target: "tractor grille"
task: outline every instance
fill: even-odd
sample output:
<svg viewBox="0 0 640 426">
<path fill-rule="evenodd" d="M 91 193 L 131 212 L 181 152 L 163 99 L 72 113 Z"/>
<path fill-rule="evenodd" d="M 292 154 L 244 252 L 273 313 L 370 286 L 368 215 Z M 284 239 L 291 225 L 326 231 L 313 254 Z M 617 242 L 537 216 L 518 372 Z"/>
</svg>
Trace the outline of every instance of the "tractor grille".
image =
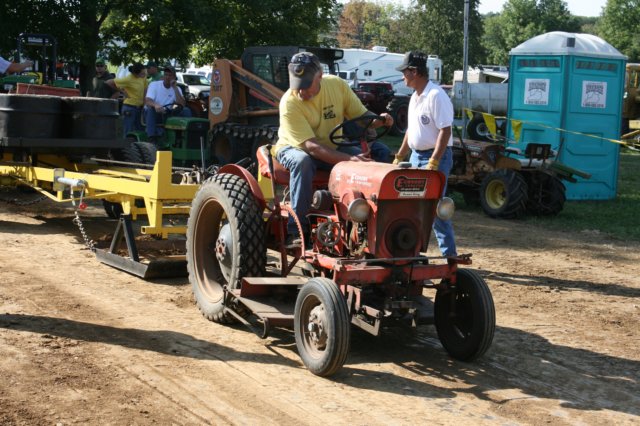
<svg viewBox="0 0 640 426">
<path fill-rule="evenodd" d="M 198 122 L 190 122 L 188 125 L 186 133 L 187 133 L 187 149 L 194 149 L 199 150 L 201 146 L 200 139 L 201 137 L 205 147 L 207 142 L 208 126 L 208 122 L 196 121 Z"/>
<path fill-rule="evenodd" d="M 378 204 L 375 250 L 374 255 L 379 258 L 406 257 L 416 256 L 420 251 L 426 251 L 428 244 L 437 200 L 416 199 L 406 200 L 380 200 Z"/>
</svg>

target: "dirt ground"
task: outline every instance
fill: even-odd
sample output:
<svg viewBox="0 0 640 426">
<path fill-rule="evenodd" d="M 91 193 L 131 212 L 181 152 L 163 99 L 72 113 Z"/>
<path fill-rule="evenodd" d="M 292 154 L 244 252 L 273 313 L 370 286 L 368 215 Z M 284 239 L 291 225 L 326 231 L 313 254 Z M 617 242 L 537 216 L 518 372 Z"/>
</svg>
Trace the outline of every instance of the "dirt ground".
<svg viewBox="0 0 640 426">
<path fill-rule="evenodd" d="M 609 239 L 596 232 L 551 232 L 519 222 L 491 220 L 480 213 L 458 212 L 454 220 L 460 253 L 473 252 L 474 268 L 488 281 L 496 304 L 497 327 L 493 345 L 484 357 L 471 364 L 451 360 L 441 346 L 433 326 L 420 326 L 416 332 L 391 330 L 379 338 L 352 332 L 351 353 L 343 369 L 329 380 L 308 373 L 298 357 L 292 332 L 278 329 L 264 341 L 242 326 L 223 326 L 206 321 L 195 307 L 187 278 L 145 281 L 100 263 L 82 242 L 70 209 L 48 201 L 28 206 L 0 203 L 0 424 L 37 425 L 98 424 L 277 424 L 281 425 L 512 424 L 640 424 L 640 244 Z M 99 208 L 91 207 L 83 215 L 86 232 L 96 240 L 116 227 Z"/>
</svg>

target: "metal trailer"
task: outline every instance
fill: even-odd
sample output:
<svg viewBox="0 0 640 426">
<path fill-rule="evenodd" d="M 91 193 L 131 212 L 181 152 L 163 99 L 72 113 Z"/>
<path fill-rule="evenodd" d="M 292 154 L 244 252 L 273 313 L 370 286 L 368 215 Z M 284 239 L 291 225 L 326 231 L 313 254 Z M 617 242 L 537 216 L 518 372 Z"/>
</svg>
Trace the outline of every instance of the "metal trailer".
<svg viewBox="0 0 640 426">
<path fill-rule="evenodd" d="M 67 144 L 91 144 L 90 140 L 83 141 L 62 139 L 37 139 L 0 137 L 0 147 L 4 151 L 0 159 L 0 183 L 28 186 L 55 202 L 74 204 L 77 223 L 89 248 L 93 250 L 100 261 L 143 278 L 186 275 L 186 261 L 184 256 L 146 260 L 141 257 L 134 238 L 133 221 L 142 215 L 146 215 L 148 222 L 140 227 L 140 233 L 163 239 L 175 234 L 184 235 L 187 227 L 173 225 L 162 220 L 168 215 L 188 215 L 191 202 L 199 186 L 202 175 L 191 173 L 186 169 L 178 170 L 172 168 L 172 157 L 170 151 L 158 151 L 152 170 L 146 165 L 94 158 L 79 162 L 70 161 L 65 155 L 47 154 L 18 155 L 14 152 L 18 146 L 23 149 L 29 146 L 55 146 L 59 148 Z M 83 202 L 90 199 L 100 199 L 121 205 L 122 209 L 112 241 L 108 249 L 97 248 L 84 232 L 78 211 Z M 183 174 L 182 183 L 174 183 L 171 178 L 177 172 Z M 115 140 L 111 146 L 119 146 L 131 142 Z M 126 243 L 126 255 L 119 255 L 123 241 Z"/>
</svg>

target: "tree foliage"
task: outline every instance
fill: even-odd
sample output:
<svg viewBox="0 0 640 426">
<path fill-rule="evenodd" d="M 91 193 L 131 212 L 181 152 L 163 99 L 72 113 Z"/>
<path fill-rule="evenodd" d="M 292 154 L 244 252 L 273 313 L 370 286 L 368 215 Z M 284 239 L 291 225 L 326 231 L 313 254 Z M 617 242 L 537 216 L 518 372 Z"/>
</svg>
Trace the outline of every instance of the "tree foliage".
<svg viewBox="0 0 640 426">
<path fill-rule="evenodd" d="M 624 54 L 628 56 L 630 62 L 640 62 L 640 0 L 608 0 L 602 16 L 597 25 L 597 34 L 604 39 Z"/>
<path fill-rule="evenodd" d="M 562 0 L 508 0 L 500 14 L 487 17 L 485 21 L 485 33 L 482 39 L 482 43 L 487 52 L 487 61 L 496 64 L 507 64 L 509 60 L 509 51 L 523 42 L 535 36 L 552 31 L 559 31 L 576 32 L 580 30 L 580 23 L 577 18 L 571 15 L 567 8 L 566 3 Z"/>
<path fill-rule="evenodd" d="M 128 63 L 153 59 L 159 61 L 176 60 L 183 65 L 194 59 L 201 64 L 210 64 L 216 56 L 239 57 L 246 46 L 265 44 L 287 44 L 316 45 L 322 42 L 320 34 L 327 33 L 332 24 L 332 13 L 336 6 L 336 0 L 301 0 L 294 2 L 286 0 L 191 0 L 187 2 L 180 0 L 52 0 L 26 1 L 20 0 L 5 0 L 0 12 L 2 31 L 0 35 L 0 54 L 11 58 L 16 48 L 16 37 L 23 32 L 50 34 L 58 39 L 58 55 L 61 60 L 79 63 L 81 86 L 85 87 L 93 76 L 96 55 L 104 56 L 112 63 Z"/>
</svg>

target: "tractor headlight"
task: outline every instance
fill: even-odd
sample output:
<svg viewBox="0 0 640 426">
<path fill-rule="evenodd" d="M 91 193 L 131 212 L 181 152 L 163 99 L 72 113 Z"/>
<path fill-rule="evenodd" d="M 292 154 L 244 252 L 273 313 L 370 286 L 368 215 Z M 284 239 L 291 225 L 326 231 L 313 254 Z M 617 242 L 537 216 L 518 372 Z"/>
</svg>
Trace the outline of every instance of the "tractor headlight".
<svg viewBox="0 0 640 426">
<path fill-rule="evenodd" d="M 369 217 L 371 208 L 365 199 L 361 198 L 356 198 L 349 204 L 348 209 L 348 214 L 351 219 L 355 222 L 361 223 L 366 222 Z"/>
<path fill-rule="evenodd" d="M 442 220 L 450 220 L 455 212 L 455 205 L 454 200 L 448 197 L 443 197 L 438 203 L 436 214 Z"/>
</svg>

